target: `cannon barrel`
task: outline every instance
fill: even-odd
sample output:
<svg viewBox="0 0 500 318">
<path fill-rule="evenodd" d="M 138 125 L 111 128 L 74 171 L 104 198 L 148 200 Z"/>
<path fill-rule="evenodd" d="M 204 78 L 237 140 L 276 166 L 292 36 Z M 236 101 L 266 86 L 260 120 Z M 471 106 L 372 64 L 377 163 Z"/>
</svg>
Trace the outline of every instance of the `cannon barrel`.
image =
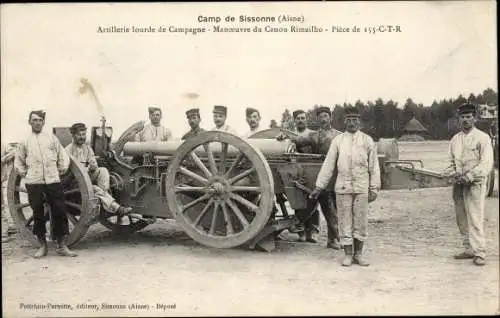
<svg viewBox="0 0 500 318">
<path fill-rule="evenodd" d="M 124 146 L 123 150 L 125 156 L 139 156 L 149 152 L 160 156 L 171 156 L 175 155 L 177 150 L 184 141 L 180 140 L 171 140 L 173 141 L 159 142 L 155 141 L 151 142 L 127 142 Z M 260 150 L 264 156 L 273 156 L 282 155 L 288 153 L 293 153 L 295 148 L 292 142 L 288 140 L 280 141 L 272 139 L 246 139 L 246 142 Z M 210 145 L 210 150 L 215 154 L 221 153 L 222 149 L 221 143 L 213 142 Z M 240 150 L 229 144 L 227 152 L 229 156 L 238 154 Z M 198 146 L 195 152 L 199 155 L 204 155 L 206 152 L 203 146 Z"/>
</svg>

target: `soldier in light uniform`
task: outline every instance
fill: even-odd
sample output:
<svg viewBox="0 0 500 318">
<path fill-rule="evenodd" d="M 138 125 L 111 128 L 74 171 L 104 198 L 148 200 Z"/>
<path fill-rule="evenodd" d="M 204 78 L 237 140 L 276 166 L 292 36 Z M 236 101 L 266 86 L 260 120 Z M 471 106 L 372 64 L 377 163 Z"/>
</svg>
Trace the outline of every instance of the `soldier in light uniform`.
<svg viewBox="0 0 500 318">
<path fill-rule="evenodd" d="M 144 126 L 143 130 L 136 135 L 135 141 L 141 142 L 154 141 L 166 141 L 172 139 L 172 134 L 170 130 L 164 127 L 161 123 L 162 116 L 162 112 L 160 108 L 156 107 L 148 107 L 149 116 L 151 123 Z"/>
<path fill-rule="evenodd" d="M 449 166 L 444 173 L 451 178 L 454 183 L 453 188 L 453 199 L 458 227 L 463 239 L 464 251 L 454 256 L 457 259 L 473 259 L 474 264 L 480 266 L 485 265 L 485 258 L 486 254 L 485 247 L 484 218 L 484 203 L 486 195 L 486 180 L 493 166 L 493 151 L 490 137 L 475 127 L 476 107 L 472 104 L 464 104 L 459 107 L 458 112 L 462 131 L 456 134 L 451 140 L 449 148 Z"/>
<path fill-rule="evenodd" d="M 345 108 L 345 115 L 346 131 L 335 138 L 331 143 L 327 155 L 316 180 L 316 187 L 309 197 L 316 200 L 324 189 L 325 190 L 333 175 L 336 166 L 338 173 L 335 184 L 336 199 L 338 209 L 340 236 L 345 253 L 345 257 L 342 262 L 342 266 L 351 266 L 353 262 L 362 266 L 370 265 L 363 257 L 363 249 L 364 243 L 367 239 L 368 217 L 368 203 L 374 201 L 380 188 L 380 171 L 377 156 L 376 145 L 372 138 L 360 131 L 360 113 L 355 107 Z"/>
<path fill-rule="evenodd" d="M 181 140 L 185 140 L 195 136 L 205 131 L 204 129 L 200 127 L 201 118 L 200 115 L 199 110 L 198 108 L 194 108 L 187 111 L 186 110 L 186 115 L 188 122 L 188 123 L 191 128 L 191 130 L 182 136 Z"/>
<path fill-rule="evenodd" d="M 4 184 L 7 180 L 7 164 L 13 160 L 15 155 L 14 151 L 7 152 L 7 148 L 3 142 L 1 144 L 1 191 L 0 196 L 1 194 L 2 224 L 2 243 L 10 241 L 11 237 L 10 235 L 16 233 L 17 230 L 8 212 L 8 208 L 6 204 L 6 200 L 4 198 Z"/>
<path fill-rule="evenodd" d="M 24 178 L 30 206 L 33 212 L 34 224 L 33 232 L 41 246 L 33 257 L 40 258 L 47 255 L 48 249 L 46 238 L 46 219 L 44 205 L 44 194 L 51 209 L 51 220 L 53 227 L 53 235 L 56 242 L 56 253 L 62 256 L 78 256 L 75 252 L 69 250 L 66 244 L 66 238 L 69 233 L 69 227 L 65 199 L 60 177 L 69 170 L 70 158 L 55 135 L 42 131 L 45 121 L 45 111 L 31 111 L 29 117 L 29 122 L 32 128 L 32 132 L 25 141 L 19 144 L 18 151 L 15 157 L 14 166 L 18 174 Z"/>
<path fill-rule="evenodd" d="M 299 209 L 295 210 L 295 214 L 306 230 L 298 232 L 300 242 L 306 242 L 317 243 L 317 238 L 316 238 L 320 228 L 319 223 L 319 212 L 316 210 L 311 216 L 311 211 L 314 207 L 314 202 L 308 201 L 308 206 L 304 209 Z M 302 110 L 297 110 L 292 113 L 298 134 L 298 138 L 302 138 L 307 139 L 313 131 L 307 127 L 307 120 L 306 113 Z M 301 153 L 313 153 L 312 145 L 305 143 L 303 144 L 297 145 L 297 151 Z M 308 216 L 309 218 L 305 220 Z"/>
<path fill-rule="evenodd" d="M 70 156 L 74 158 L 74 160 L 81 163 L 86 169 L 93 184 L 93 190 L 95 195 L 100 201 L 103 207 L 106 211 L 120 215 L 129 215 L 133 208 L 120 206 L 113 197 L 109 194 L 110 184 L 110 178 L 109 171 L 104 167 L 98 167 L 98 165 L 93 151 L 91 147 L 85 143 L 87 128 L 84 123 L 76 123 L 71 126 L 70 131 L 73 137 L 73 141 L 65 149 Z"/>
<path fill-rule="evenodd" d="M 326 155 L 334 138 L 341 134 L 341 132 L 331 127 L 331 110 L 327 107 L 320 107 L 316 110 L 320 125 L 320 128 L 316 131 L 311 130 L 306 134 L 303 133 L 296 137 L 291 137 L 291 140 L 296 144 L 298 148 L 303 148 L 306 146 L 312 147 L 312 153 Z M 328 235 L 327 246 L 328 248 L 339 249 L 341 248 L 338 226 L 338 220 L 334 184 L 338 170 L 335 169 L 329 185 L 319 197 L 319 203 L 327 224 L 327 231 Z"/>
<path fill-rule="evenodd" d="M 257 109 L 253 108 L 247 108 L 246 111 L 246 120 L 249 126 L 249 130 L 245 133 L 244 137 L 247 138 L 261 130 L 260 129 L 260 119 L 261 121 L 260 113 Z"/>
<path fill-rule="evenodd" d="M 215 126 L 212 130 L 215 131 L 223 131 L 237 135 L 236 131 L 228 125 L 225 124 L 227 116 L 227 107 L 218 105 L 215 105 L 213 111 L 213 118 Z"/>
</svg>

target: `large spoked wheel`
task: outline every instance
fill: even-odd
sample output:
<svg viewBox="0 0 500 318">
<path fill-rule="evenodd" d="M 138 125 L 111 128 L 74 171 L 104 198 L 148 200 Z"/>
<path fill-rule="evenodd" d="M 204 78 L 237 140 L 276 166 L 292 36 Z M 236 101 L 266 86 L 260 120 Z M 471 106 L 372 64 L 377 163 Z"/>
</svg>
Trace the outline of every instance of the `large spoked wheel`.
<svg viewBox="0 0 500 318">
<path fill-rule="evenodd" d="M 67 174 L 62 178 L 61 182 L 64 190 L 66 207 L 69 226 L 69 236 L 66 243 L 71 246 L 75 244 L 84 236 L 95 216 L 97 201 L 94 195 L 91 182 L 89 177 L 80 163 L 76 162 L 71 159 L 69 170 Z M 9 176 L 7 190 L 7 199 L 11 215 L 22 237 L 26 239 L 35 246 L 39 245 L 36 237 L 33 233 L 34 222 L 32 209 L 30 207 L 26 187 L 24 181 L 18 173 L 13 169 Z M 51 222 L 47 222 L 47 233 L 51 233 L 49 223 Z M 50 213 L 46 213 L 46 218 L 48 221 Z M 46 208 L 49 205 L 45 204 Z"/>
<path fill-rule="evenodd" d="M 253 238 L 264 228 L 270 217 L 273 205 L 274 191 L 273 179 L 271 170 L 265 158 L 260 151 L 239 137 L 223 132 L 206 132 L 188 140 L 178 148 L 178 153 L 172 162 L 166 179 L 167 199 L 170 211 L 174 213 L 177 221 L 192 239 L 203 245 L 219 248 L 231 248 L 245 244 Z"/>
</svg>

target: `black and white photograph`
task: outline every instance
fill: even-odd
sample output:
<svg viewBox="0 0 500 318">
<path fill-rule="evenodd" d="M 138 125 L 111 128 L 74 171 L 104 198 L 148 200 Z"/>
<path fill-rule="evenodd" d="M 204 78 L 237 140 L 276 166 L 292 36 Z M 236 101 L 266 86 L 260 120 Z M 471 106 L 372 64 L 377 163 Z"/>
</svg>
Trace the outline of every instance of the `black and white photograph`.
<svg viewBox="0 0 500 318">
<path fill-rule="evenodd" d="M 494 0 L 471 1 L 395 1 L 60 3 L 7 3 L 0 6 L 1 46 L 2 317 L 350 316 L 379 315 L 500 315 L 498 128 L 497 6 Z"/>
</svg>

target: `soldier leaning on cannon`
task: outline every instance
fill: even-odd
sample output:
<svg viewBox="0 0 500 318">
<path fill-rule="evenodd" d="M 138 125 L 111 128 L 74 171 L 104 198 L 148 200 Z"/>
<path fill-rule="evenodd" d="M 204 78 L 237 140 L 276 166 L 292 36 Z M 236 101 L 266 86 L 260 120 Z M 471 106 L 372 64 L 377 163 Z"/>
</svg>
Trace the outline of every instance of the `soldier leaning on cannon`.
<svg viewBox="0 0 500 318">
<path fill-rule="evenodd" d="M 213 118 L 215 126 L 212 130 L 215 131 L 223 131 L 231 133 L 235 135 L 237 135 L 236 131 L 228 125 L 225 124 L 227 116 L 227 107 L 219 105 L 215 105 L 213 109 Z"/>
<path fill-rule="evenodd" d="M 74 140 L 65 149 L 70 156 L 76 161 L 81 163 L 85 167 L 93 185 L 93 192 L 100 201 L 103 207 L 106 211 L 120 215 L 129 215 L 133 208 L 120 206 L 109 193 L 110 185 L 110 178 L 109 171 L 104 167 L 98 167 L 94 152 L 90 146 L 86 144 L 86 137 L 87 128 L 84 123 L 76 123 L 71 126 L 70 131 Z"/>
<path fill-rule="evenodd" d="M 298 136 L 293 136 L 289 138 L 296 144 L 297 148 L 303 149 L 308 146 L 310 148 L 312 153 L 327 155 L 331 143 L 335 137 L 341 134 L 341 132 L 331 127 L 331 110 L 327 107 L 320 107 L 316 110 L 320 125 L 318 131 L 309 130 L 309 131 Z M 338 170 L 335 169 L 330 183 L 324 192 L 321 193 L 318 199 L 319 203 L 327 224 L 327 248 L 341 249 L 338 226 L 338 220 L 334 184 Z"/>
<path fill-rule="evenodd" d="M 304 242 L 306 241 L 316 243 L 317 241 L 316 237 L 319 232 L 320 227 L 319 224 L 319 212 L 316 210 L 311 216 L 311 211 L 314 207 L 315 203 L 311 201 L 308 201 L 308 206 L 304 209 L 296 209 L 295 214 L 301 223 L 301 226 L 305 227 L 305 231 L 299 231 L 299 241 Z M 297 110 L 292 113 L 298 134 L 298 138 L 309 138 L 309 135 L 315 131 L 307 128 L 307 120 L 306 113 L 302 110 Z M 314 153 L 311 144 L 302 144 L 297 146 L 297 152 L 304 153 Z"/>
<path fill-rule="evenodd" d="M 475 128 L 476 107 L 470 103 L 459 106 L 458 113 L 462 131 L 456 134 L 451 140 L 449 148 L 449 165 L 444 174 L 451 178 L 453 184 L 453 198 L 458 227 L 463 239 L 463 244 L 465 251 L 454 256 L 457 259 L 473 259 L 474 264 L 481 266 L 485 264 L 484 206 L 487 188 L 486 181 L 493 166 L 493 151 L 490 137 L 485 133 Z"/>
<path fill-rule="evenodd" d="M 136 136 L 136 141 L 142 142 L 151 141 L 166 141 L 172 138 L 172 134 L 170 130 L 166 128 L 161 124 L 162 114 L 162 110 L 157 107 L 148 107 L 149 116 L 151 123 L 144 126 L 143 130 L 139 132 Z"/>
<path fill-rule="evenodd" d="M 260 113 L 257 109 L 253 108 L 247 108 L 246 111 L 246 120 L 249 126 L 249 131 L 246 132 L 244 136 L 245 137 L 247 138 L 254 134 L 260 130 L 260 122 L 261 118 Z"/>
<path fill-rule="evenodd" d="M 316 187 L 309 197 L 315 200 L 328 185 L 336 167 L 338 172 L 335 184 L 335 188 L 339 219 L 340 237 L 345 253 L 345 257 L 342 262 L 342 266 L 350 266 L 353 262 L 362 266 L 369 266 L 368 262 L 363 257 L 363 246 L 367 238 L 368 218 L 368 203 L 374 201 L 380 188 L 380 172 L 375 143 L 371 137 L 360 131 L 360 115 L 358 110 L 354 107 L 345 109 L 345 115 L 346 131 L 335 138 L 331 143 L 327 155 L 316 180 Z M 353 242 L 354 244 L 354 256 L 353 253 Z"/>
<path fill-rule="evenodd" d="M 186 112 L 186 116 L 191 130 L 182 136 L 181 140 L 185 140 L 195 136 L 205 131 L 204 129 L 200 127 L 201 117 L 200 118 L 200 113 L 198 108 L 194 108 L 187 111 Z"/>
<path fill-rule="evenodd" d="M 14 166 L 18 174 L 24 178 L 30 206 L 33 212 L 34 224 L 33 232 L 42 247 L 34 254 L 35 259 L 47 255 L 48 248 L 46 238 L 46 219 L 44 206 L 45 198 L 51 209 L 51 220 L 53 227 L 53 235 L 56 242 L 56 253 L 63 256 L 78 256 L 75 252 L 69 250 L 64 241 L 69 233 L 69 227 L 65 202 L 60 176 L 66 173 L 69 167 L 70 159 L 56 136 L 42 131 L 45 121 L 45 111 L 32 111 L 29 115 L 29 123 L 32 128 L 32 132 L 25 141 L 20 143 L 15 157 Z"/>
</svg>

